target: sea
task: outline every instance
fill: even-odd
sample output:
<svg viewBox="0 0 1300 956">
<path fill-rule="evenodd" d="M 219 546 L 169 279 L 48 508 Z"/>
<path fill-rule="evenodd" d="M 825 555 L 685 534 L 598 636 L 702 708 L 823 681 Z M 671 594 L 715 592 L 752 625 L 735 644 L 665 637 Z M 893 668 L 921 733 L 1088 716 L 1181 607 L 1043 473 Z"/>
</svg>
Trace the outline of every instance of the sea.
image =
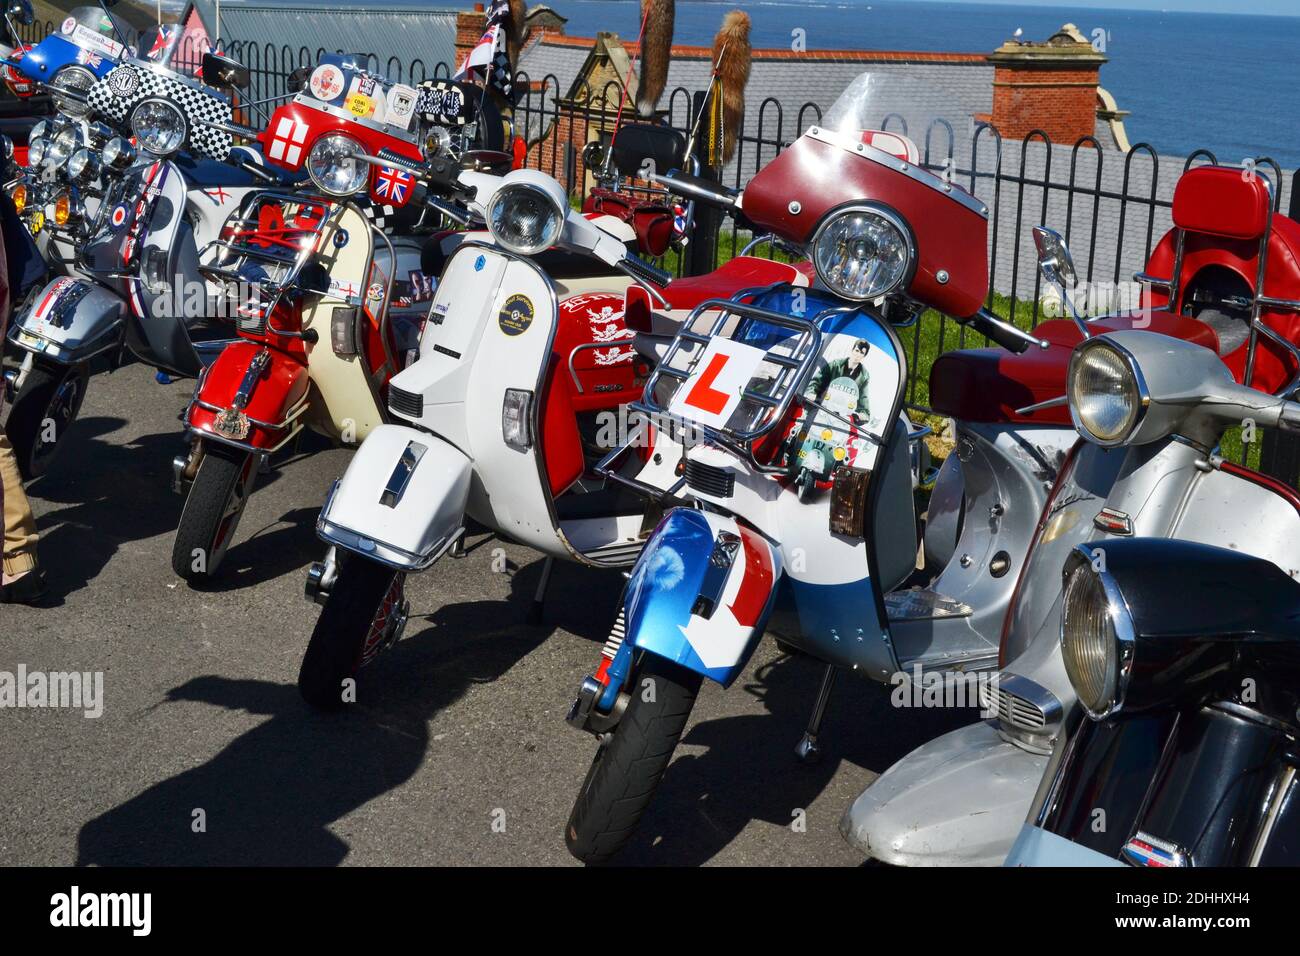
<svg viewBox="0 0 1300 956">
<path fill-rule="evenodd" d="M 755 47 L 790 47 L 795 30 L 803 30 L 809 49 L 866 49 L 989 53 L 1020 30 L 1024 39 L 1044 40 L 1066 23 L 1073 23 L 1110 58 L 1101 71 L 1101 83 L 1131 115 L 1125 120 L 1131 143 L 1148 143 L 1163 155 L 1187 155 L 1200 148 L 1212 151 L 1221 163 L 1241 163 L 1245 158 L 1271 157 L 1287 170 L 1300 169 L 1300 17 L 1185 12 L 1172 0 L 1164 10 L 1105 9 L 1092 6 L 1019 5 L 906 0 L 677 0 L 674 41 L 683 44 L 710 45 L 726 11 L 740 7 L 751 14 Z M 602 30 L 635 39 L 640 29 L 640 0 L 541 0 L 568 18 L 566 33 L 589 37 Z M 470 0 L 352 0 L 358 6 L 470 7 Z"/>
</svg>

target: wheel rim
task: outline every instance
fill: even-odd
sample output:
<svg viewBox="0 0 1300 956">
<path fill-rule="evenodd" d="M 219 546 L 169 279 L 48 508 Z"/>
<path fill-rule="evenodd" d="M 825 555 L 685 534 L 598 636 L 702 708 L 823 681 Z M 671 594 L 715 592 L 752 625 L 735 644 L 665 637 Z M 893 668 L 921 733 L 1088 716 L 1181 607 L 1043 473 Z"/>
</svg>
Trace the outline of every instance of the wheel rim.
<svg viewBox="0 0 1300 956">
<path fill-rule="evenodd" d="M 81 390 L 81 382 L 78 376 L 69 373 L 60 384 L 51 397 L 37 432 L 37 438 L 32 451 L 33 471 L 40 471 L 53 455 L 58 446 L 59 441 L 72 422 Z M 47 442 L 44 437 L 46 419 L 54 422 L 54 440 Z"/>
<path fill-rule="evenodd" d="M 406 610 L 404 598 L 404 574 L 394 574 L 391 583 L 372 618 L 356 666 L 357 670 L 369 664 L 378 653 L 392 642 L 406 618 Z"/>
</svg>

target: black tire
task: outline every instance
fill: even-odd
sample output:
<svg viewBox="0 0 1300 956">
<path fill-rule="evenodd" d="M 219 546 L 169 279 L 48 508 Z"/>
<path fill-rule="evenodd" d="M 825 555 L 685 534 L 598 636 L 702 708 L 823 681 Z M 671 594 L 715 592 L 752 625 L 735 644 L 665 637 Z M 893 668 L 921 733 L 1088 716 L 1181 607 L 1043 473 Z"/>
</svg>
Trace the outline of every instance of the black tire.
<svg viewBox="0 0 1300 956">
<path fill-rule="evenodd" d="M 702 676 L 662 658 L 647 654 L 633 676 L 631 697 L 622 718 L 597 751 L 570 816 L 565 833 L 566 846 L 577 859 L 589 864 L 604 864 L 621 849 L 633 833 L 650 802 L 680 740 L 701 685 Z M 655 681 L 654 701 L 646 702 L 642 693 L 643 681 L 649 677 Z"/>
<path fill-rule="evenodd" d="M 172 562 L 174 572 L 192 584 L 204 582 L 215 577 L 245 509 L 256 475 L 256 459 L 249 452 L 209 442 L 184 505 L 174 540 Z M 195 568 L 196 552 L 201 552 L 204 560 Z"/>
<path fill-rule="evenodd" d="M 404 575 L 374 562 L 357 557 L 344 559 L 313 631 L 300 668 L 298 684 L 301 695 L 311 707 L 324 711 L 335 711 L 344 707 L 343 682 L 357 673 L 382 647 L 384 629 L 395 606 L 401 608 Z"/>
<path fill-rule="evenodd" d="M 79 414 L 89 382 L 89 367 L 84 363 L 72 367 L 37 361 L 27 374 L 10 410 L 6 425 L 6 431 L 24 481 L 38 478 L 47 472 L 59 451 L 65 444 L 63 440 Z M 45 441 L 47 420 L 53 422 L 53 441 Z"/>
</svg>

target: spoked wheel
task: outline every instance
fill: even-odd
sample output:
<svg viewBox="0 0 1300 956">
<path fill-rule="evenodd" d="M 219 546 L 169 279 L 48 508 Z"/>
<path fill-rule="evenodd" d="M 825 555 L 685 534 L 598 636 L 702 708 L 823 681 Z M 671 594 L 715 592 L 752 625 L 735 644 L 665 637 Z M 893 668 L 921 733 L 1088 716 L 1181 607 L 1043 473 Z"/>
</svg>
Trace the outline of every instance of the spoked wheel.
<svg viewBox="0 0 1300 956">
<path fill-rule="evenodd" d="M 174 540 L 172 563 L 174 572 L 193 584 L 209 580 L 215 576 L 233 538 L 256 478 L 256 456 L 245 451 L 214 443 L 207 443 L 203 450 L 203 457 L 185 503 Z"/>
<path fill-rule="evenodd" d="M 22 476 L 26 480 L 36 479 L 47 472 L 72 424 L 77 418 L 89 384 L 89 368 L 85 363 L 68 367 L 38 360 L 28 372 L 16 396 L 6 424 L 6 430 Z"/>
<path fill-rule="evenodd" d="M 399 638 L 410 610 L 404 595 L 405 574 L 361 558 L 348 556 L 341 563 L 310 640 L 301 665 L 298 681 L 300 692 L 309 705 L 319 710 L 339 710 L 348 702 L 344 684 L 379 653 Z"/>
<path fill-rule="evenodd" d="M 816 477 L 813 472 L 805 468 L 801 470 L 796 485 L 799 501 L 806 501 L 811 498 L 816 488 Z"/>
<path fill-rule="evenodd" d="M 614 730 L 604 736 L 579 793 L 566 828 L 565 839 L 571 853 L 586 864 L 606 863 L 630 838 L 651 801 L 684 730 L 702 681 L 701 675 L 662 658 L 646 654 L 634 674 L 628 706 Z"/>
</svg>

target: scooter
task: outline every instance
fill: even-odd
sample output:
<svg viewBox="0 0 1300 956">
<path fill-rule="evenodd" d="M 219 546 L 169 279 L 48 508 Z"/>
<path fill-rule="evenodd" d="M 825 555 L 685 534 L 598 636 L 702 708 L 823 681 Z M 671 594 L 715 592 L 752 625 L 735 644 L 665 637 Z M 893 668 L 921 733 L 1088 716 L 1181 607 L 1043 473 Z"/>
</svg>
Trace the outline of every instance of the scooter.
<svg viewBox="0 0 1300 956">
<path fill-rule="evenodd" d="M 603 471 L 667 510 L 634 566 L 598 669 L 583 682 L 568 722 L 597 736 L 600 745 L 566 826 L 565 839 L 573 855 L 588 863 L 608 861 L 631 836 L 668 764 L 704 678 L 729 686 L 740 674 L 764 631 L 828 664 L 812 723 L 800 746 L 806 759 L 815 759 L 817 726 L 838 667 L 885 682 L 903 666 L 943 669 L 993 664 L 993 650 L 979 633 L 936 646 L 929 622 L 951 611 L 925 595 L 898 591 L 915 570 L 917 551 L 909 429 L 901 415 L 907 358 L 893 328 L 913 322 L 927 308 L 941 309 L 1017 354 L 1045 345 L 981 308 L 987 293 L 987 208 L 974 197 L 916 163 L 916 146 L 904 136 L 869 129 L 881 116 L 876 78 L 866 73 L 853 82 L 819 127 L 813 127 L 755 176 L 741 195 L 689 176 L 658 177 L 675 194 L 714 204 L 810 255 L 818 282 L 808 291 L 782 284 L 700 304 L 677 334 L 634 407 L 657 426 L 653 457 L 630 479 L 623 464 L 636 444 L 630 441 L 602 462 Z M 843 391 L 846 379 L 857 392 L 850 416 L 835 408 L 826 392 Z M 836 463 L 826 475 L 809 461 L 816 453 Z M 830 482 L 827 490 L 810 487 L 805 474 Z"/>
<path fill-rule="evenodd" d="M 889 863 L 913 865 L 994 865 L 1002 861 L 1014 840 L 1074 698 L 1058 650 L 1062 563 L 1073 548 L 1098 534 L 1197 537 L 1200 526 L 1251 548 L 1255 532 L 1242 526 L 1243 517 L 1211 504 L 1212 489 L 1265 479 L 1180 440 L 1119 450 L 1110 435 L 1097 440 L 1080 428 L 1082 436 L 1060 469 L 1045 507 L 1040 509 L 1010 608 L 991 633 L 1000 635 L 999 670 L 986 684 L 980 702 L 994 716 L 929 742 L 893 765 L 857 798 L 840 825 L 846 839 L 870 855 Z M 1174 229 L 1159 242 L 1139 280 L 1144 283 L 1143 308 L 1127 318 L 1129 328 L 1165 334 L 1172 348 L 1194 345 L 1262 394 L 1287 394 L 1299 363 L 1292 344 L 1300 340 L 1300 303 L 1281 297 L 1298 280 L 1293 249 L 1300 249 L 1300 226 L 1273 213 L 1269 183 L 1228 167 L 1200 167 L 1185 174 L 1174 193 Z M 1062 240 L 1048 230 L 1038 230 L 1040 261 L 1049 285 L 1073 285 L 1073 264 Z M 1070 412 L 1077 428 L 1081 418 L 1059 394 L 1023 410 L 1031 414 Z M 1082 349 L 1099 334 L 1129 334 L 1109 318 L 1085 322 Z M 1000 403 L 1019 403 L 1019 396 L 991 380 L 984 391 Z M 935 363 L 951 362 L 968 364 L 960 352 Z M 1196 462 L 1211 461 L 1202 472 Z"/>
<path fill-rule="evenodd" d="M 120 135 L 108 140 L 99 156 L 82 147 L 67 159 L 67 176 L 84 184 L 103 182 L 99 206 L 92 215 L 78 195 L 68 191 L 57 200 L 55 218 L 77 236 L 77 276 L 61 276 L 30 301 L 30 307 L 12 323 L 8 343 L 25 353 L 21 367 L 6 374 L 6 385 L 15 396 L 6 427 L 24 477 L 37 477 L 47 470 L 78 413 L 88 387 L 92 360 L 103 357 L 116 364 L 125 349 L 167 376 L 195 377 L 230 335 L 230 324 L 211 321 L 219 313 L 199 267 L 194 225 L 185 214 L 189 184 L 176 154 L 186 147 L 191 156 L 228 163 L 262 182 L 278 180 L 242 151 L 232 150 L 230 133 L 218 127 L 230 123 L 230 100 L 211 88 L 157 64 L 129 61 L 114 68 L 85 95 L 95 113 L 135 136 L 139 150 Z M 82 94 L 69 88 L 64 95 L 72 99 Z"/>
<path fill-rule="evenodd" d="M 295 191 L 266 190 L 251 194 L 227 227 L 225 236 L 202 253 L 204 274 L 222 283 L 238 317 L 239 337 L 202 373 L 184 418 L 189 451 L 173 460 L 174 488 L 186 498 L 173 545 L 172 570 L 193 584 L 217 574 L 263 463 L 307 428 L 343 445 L 357 445 L 389 418 L 387 384 L 413 354 L 430 303 L 405 277 L 420 275 L 424 241 L 410 233 L 391 240 L 375 221 L 372 202 L 406 210 L 455 211 L 440 200 L 427 197 L 419 179 L 428 177 L 419 133 L 445 110 L 421 109 L 414 89 L 389 84 L 357 68 L 349 58 L 325 56 L 293 100 L 274 111 L 261 143 L 268 160 L 292 173 L 308 173 L 312 188 Z M 350 85 L 373 106 L 370 117 L 338 109 L 325 98 L 341 97 Z M 443 147 L 438 162 L 444 190 L 454 188 L 457 165 Z M 387 104 L 377 115 L 373 104 Z"/>
<path fill-rule="evenodd" d="M 607 232 L 606 221 L 571 212 L 561 185 L 537 171 L 517 170 L 501 178 L 466 171 L 460 184 L 474 192 L 468 208 L 489 225 L 490 242 L 468 234 L 446 261 L 420 342 L 419 359 L 390 383 L 389 409 L 401 422 L 373 430 L 325 501 L 316 529 L 331 549 L 308 573 L 307 595 L 323 605 L 300 669 L 299 686 L 306 701 L 319 709 L 336 709 L 348 703 L 347 682 L 373 657 L 399 638 L 406 619 L 405 575 L 427 569 L 453 548 L 464 532 L 467 515 L 486 527 L 540 550 L 548 560 L 532 611 L 539 615 L 554 559 L 597 567 L 626 567 L 633 562 L 647 532 L 643 500 L 597 477 L 592 470 L 608 450 L 599 433 L 620 420 L 618 410 L 638 395 L 664 339 L 662 330 L 719 287 L 733 291 L 755 282 L 807 280 L 792 266 L 745 257 L 717 275 L 669 283 L 669 276 L 630 253 L 628 237 Z M 642 294 L 644 331 L 636 335 L 625 318 L 634 288 Z"/>
<path fill-rule="evenodd" d="M 1194 535 L 1095 540 L 1075 548 L 1064 563 L 1059 644 L 1062 660 L 1077 702 L 1065 718 L 1025 823 L 1005 862 L 1007 866 L 1118 865 L 1149 867 L 1295 866 L 1298 857 L 1295 791 L 1297 765 L 1297 612 L 1300 608 L 1300 495 L 1291 487 L 1250 475 L 1220 480 L 1211 497 L 1196 488 L 1197 503 L 1240 516 L 1234 529 L 1211 528 L 1203 516 Z M 1204 356 L 1193 356 L 1187 381 L 1166 392 L 1169 382 L 1150 382 L 1152 406 L 1132 442 L 1200 431 L 1207 442 L 1245 417 L 1292 431 L 1300 429 L 1300 406 L 1236 385 L 1225 368 L 1205 368 Z M 1166 344 L 1116 338 L 1106 347 L 1125 347 L 1141 371 L 1166 360 Z M 1236 530 L 1231 549 L 1209 544 L 1210 530 Z M 1205 398 L 1198 406 L 1188 400 L 1199 393 Z"/>
</svg>

